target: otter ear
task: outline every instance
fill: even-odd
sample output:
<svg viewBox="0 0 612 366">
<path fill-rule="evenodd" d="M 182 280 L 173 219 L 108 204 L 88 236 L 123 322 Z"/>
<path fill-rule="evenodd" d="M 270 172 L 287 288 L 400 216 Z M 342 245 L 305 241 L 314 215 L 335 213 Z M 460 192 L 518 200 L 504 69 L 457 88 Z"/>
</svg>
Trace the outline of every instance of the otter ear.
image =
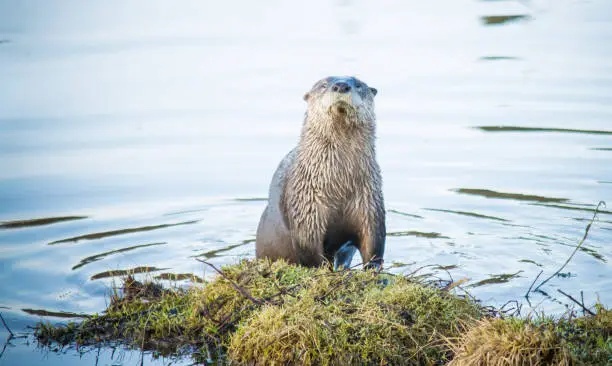
<svg viewBox="0 0 612 366">
<path fill-rule="evenodd" d="M 371 87 L 369 88 L 371 92 L 374 95 L 372 96 L 376 96 L 378 92 L 376 88 Z"/>
<path fill-rule="evenodd" d="M 304 101 L 308 101 L 310 97 L 310 93 L 308 92 L 304 94 L 303 99 Z"/>
</svg>

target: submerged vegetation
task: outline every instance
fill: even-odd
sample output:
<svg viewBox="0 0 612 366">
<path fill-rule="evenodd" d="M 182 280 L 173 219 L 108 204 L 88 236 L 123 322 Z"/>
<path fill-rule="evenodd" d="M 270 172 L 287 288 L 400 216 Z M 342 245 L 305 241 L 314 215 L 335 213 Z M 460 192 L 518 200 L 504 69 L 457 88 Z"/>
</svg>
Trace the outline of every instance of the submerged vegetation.
<svg viewBox="0 0 612 366">
<path fill-rule="evenodd" d="M 605 364 L 612 359 L 612 311 L 599 306 L 593 314 L 578 318 L 551 319 L 547 318 L 527 319 L 507 317 L 487 309 L 468 297 L 457 296 L 450 291 L 460 285 L 415 275 L 405 276 L 359 270 L 333 272 L 326 268 L 314 269 L 291 265 L 282 261 L 244 260 L 237 264 L 223 267 L 212 281 L 203 284 L 195 282 L 187 287 L 166 288 L 154 282 L 142 283 L 127 275 L 121 288 L 113 291 L 108 308 L 104 313 L 63 325 L 40 323 L 35 332 L 42 345 L 87 347 L 102 344 L 120 344 L 152 351 L 160 355 L 192 355 L 197 362 L 212 361 L 234 364 L 411 364 L 415 365 L 448 364 L 458 365 Z"/>
</svg>

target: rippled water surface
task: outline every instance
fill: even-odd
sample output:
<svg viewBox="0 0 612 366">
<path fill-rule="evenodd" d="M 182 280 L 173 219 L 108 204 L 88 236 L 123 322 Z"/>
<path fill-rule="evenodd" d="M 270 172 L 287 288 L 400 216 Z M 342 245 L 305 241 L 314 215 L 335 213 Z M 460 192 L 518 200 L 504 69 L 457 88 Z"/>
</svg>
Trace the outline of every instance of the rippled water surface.
<svg viewBox="0 0 612 366">
<path fill-rule="evenodd" d="M 36 2 L 2 1 L 0 6 L 0 307 L 10 327 L 20 333 L 40 319 L 65 322 L 67 316 L 104 310 L 106 292 L 113 279 L 131 270 L 160 279 L 173 274 L 211 275 L 195 259 L 198 255 L 218 265 L 254 256 L 255 230 L 266 199 L 268 183 L 279 160 L 297 142 L 305 106 L 302 96 L 319 77 L 336 74 L 355 74 L 377 89 L 378 159 L 383 172 L 388 232 L 385 263 L 399 273 L 427 265 L 444 265 L 455 279 L 469 278 L 468 290 L 487 304 L 498 305 L 522 297 L 541 269 L 547 277 L 562 265 L 579 242 L 599 200 L 612 200 L 612 5 L 607 1 L 400 1 L 378 2 L 338 0 L 334 1 L 132 2 Z M 579 297 L 582 290 L 585 302 L 612 305 L 612 207 L 601 211 L 584 244 L 561 275 L 548 282 L 531 300 L 550 313 L 561 313 L 571 304 L 557 289 Z M 95 364 L 97 355 L 55 354 L 36 349 L 29 339 L 11 340 L 0 358 L 0 365 Z M 139 354 L 104 350 L 98 364 L 139 364 Z"/>
</svg>

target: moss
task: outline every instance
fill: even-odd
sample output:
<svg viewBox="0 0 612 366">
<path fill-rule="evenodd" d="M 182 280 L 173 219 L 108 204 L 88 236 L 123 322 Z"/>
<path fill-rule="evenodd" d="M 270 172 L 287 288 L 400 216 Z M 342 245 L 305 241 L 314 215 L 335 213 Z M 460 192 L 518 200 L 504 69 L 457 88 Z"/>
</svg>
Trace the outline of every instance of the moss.
<svg viewBox="0 0 612 366">
<path fill-rule="evenodd" d="M 118 343 L 168 356 L 190 354 L 197 360 L 212 358 L 235 364 L 284 364 L 291 363 L 333 365 L 340 364 L 457 364 L 532 364 L 539 360 L 546 362 L 586 364 L 604 364 L 611 359 L 611 312 L 600 306 L 596 316 L 554 321 L 550 319 L 492 319 L 473 301 L 453 295 L 446 290 L 453 287 L 421 276 L 409 277 L 358 270 L 332 272 L 326 268 L 307 268 L 288 264 L 282 261 L 246 260 L 223 268 L 222 274 L 203 284 L 196 282 L 185 288 L 167 288 L 152 282 L 141 283 L 130 276 L 124 278 L 122 287 L 111 294 L 109 307 L 103 313 L 63 325 L 38 324 L 35 333 L 40 343 L 84 346 L 105 343 Z"/>
<path fill-rule="evenodd" d="M 287 296 L 286 292 L 302 283 L 305 278 L 312 276 L 314 270 L 303 267 L 292 266 L 283 261 L 274 262 L 264 260 L 260 261 L 243 261 L 238 264 L 224 267 L 223 272 L 225 277 L 218 276 L 215 280 L 197 291 L 197 298 L 194 302 L 199 312 L 206 319 L 216 324 L 209 324 L 208 332 L 223 333 L 233 330 L 236 324 L 249 315 L 260 306 L 236 290 L 235 284 L 248 293 L 251 297 L 259 300 L 278 303 L 283 301 Z"/>
<path fill-rule="evenodd" d="M 267 306 L 245 322 L 231 338 L 229 348 L 229 357 L 240 364 L 296 363 L 305 364 L 431 364 L 446 360 L 449 354 L 442 337 L 458 335 L 464 323 L 470 323 L 480 316 L 479 308 L 467 301 L 438 290 L 413 283 L 402 277 L 386 275 L 376 275 L 371 272 L 346 272 L 338 275 L 310 279 L 308 284 L 297 295 L 294 301 L 287 302 L 280 307 Z M 336 290 L 341 282 L 342 291 Z"/>
<path fill-rule="evenodd" d="M 583 365 L 601 365 L 612 364 L 612 310 L 605 309 L 602 305 L 598 304 L 596 307 L 596 312 L 594 316 L 588 316 L 577 318 L 573 320 L 562 319 L 556 325 L 555 330 L 565 341 L 574 361 L 578 364 Z"/>
</svg>

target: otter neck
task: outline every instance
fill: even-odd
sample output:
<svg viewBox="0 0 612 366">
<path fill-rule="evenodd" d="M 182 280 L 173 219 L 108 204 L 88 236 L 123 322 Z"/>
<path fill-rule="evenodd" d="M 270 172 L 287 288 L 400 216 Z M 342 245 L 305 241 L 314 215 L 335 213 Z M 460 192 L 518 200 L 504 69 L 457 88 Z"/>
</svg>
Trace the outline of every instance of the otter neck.
<svg viewBox="0 0 612 366">
<path fill-rule="evenodd" d="M 319 113 L 306 113 L 300 139 L 298 155 L 298 163 L 311 164 L 315 161 L 326 166 L 325 161 L 336 166 L 345 166 L 339 161 L 348 161 L 361 166 L 356 168 L 366 168 L 375 157 L 375 130 L 374 123 L 348 119 L 341 120 L 341 116 Z"/>
</svg>

